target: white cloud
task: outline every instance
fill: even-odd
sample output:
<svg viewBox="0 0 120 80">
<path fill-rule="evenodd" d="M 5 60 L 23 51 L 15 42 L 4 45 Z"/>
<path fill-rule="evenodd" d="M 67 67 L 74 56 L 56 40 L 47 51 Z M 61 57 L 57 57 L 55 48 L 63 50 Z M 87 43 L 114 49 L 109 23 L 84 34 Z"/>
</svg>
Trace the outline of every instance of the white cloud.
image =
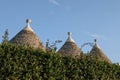
<svg viewBox="0 0 120 80">
<path fill-rule="evenodd" d="M 97 39 L 101 38 L 101 35 L 95 34 L 93 34 L 89 35 Z"/>
<path fill-rule="evenodd" d="M 49 2 L 57 6 L 61 5 L 56 1 L 58 0 L 49 0 Z"/>
<path fill-rule="evenodd" d="M 99 39 L 106 40 L 107 40 L 105 36 L 97 34 L 92 34 L 91 36 L 99 40 Z"/>
<path fill-rule="evenodd" d="M 106 36 L 98 34 L 95 33 L 95 34 L 89 32 L 85 32 L 86 34 L 94 38 L 100 40 L 98 39 L 107 40 Z"/>
</svg>

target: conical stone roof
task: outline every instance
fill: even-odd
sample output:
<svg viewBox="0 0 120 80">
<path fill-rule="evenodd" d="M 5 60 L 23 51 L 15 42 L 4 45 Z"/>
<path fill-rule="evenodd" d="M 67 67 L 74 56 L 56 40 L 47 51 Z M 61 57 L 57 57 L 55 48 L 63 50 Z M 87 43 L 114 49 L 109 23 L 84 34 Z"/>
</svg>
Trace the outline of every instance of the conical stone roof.
<svg viewBox="0 0 120 80">
<path fill-rule="evenodd" d="M 80 56 L 81 53 L 81 49 L 77 46 L 74 40 L 73 40 L 71 35 L 73 34 L 70 32 L 68 32 L 68 38 L 64 44 L 60 49 L 58 52 L 59 53 L 65 56 L 72 56 L 73 57 Z"/>
<path fill-rule="evenodd" d="M 28 19 L 26 21 L 27 24 L 26 27 L 21 30 L 17 35 L 10 40 L 10 43 L 19 44 L 17 45 L 27 46 L 27 45 L 36 49 L 39 48 L 43 50 L 45 50 L 45 49 L 42 43 L 36 34 L 30 26 L 31 21 L 32 20 Z"/>
<path fill-rule="evenodd" d="M 98 45 L 96 38 L 95 40 L 95 44 L 90 52 L 90 55 L 96 56 L 94 57 L 101 59 L 99 60 L 105 61 L 109 63 L 113 63 L 111 61 L 104 53 L 100 48 Z"/>
</svg>

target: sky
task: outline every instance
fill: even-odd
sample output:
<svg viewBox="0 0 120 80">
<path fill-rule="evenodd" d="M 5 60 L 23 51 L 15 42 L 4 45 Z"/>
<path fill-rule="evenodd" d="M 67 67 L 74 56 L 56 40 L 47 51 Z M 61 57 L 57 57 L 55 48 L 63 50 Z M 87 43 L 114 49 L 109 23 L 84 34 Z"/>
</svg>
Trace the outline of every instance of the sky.
<svg viewBox="0 0 120 80">
<path fill-rule="evenodd" d="M 89 42 L 93 42 L 93 41 L 96 37 L 98 40 L 99 45 L 102 50 L 110 59 L 113 63 L 120 63 L 120 35 L 120 0 L 0 0 L 0 43 L 2 40 L 2 36 L 3 36 L 6 29 L 8 29 L 9 35 L 9 40 L 12 38 L 21 30 L 26 26 L 26 19 L 31 19 L 32 21 L 31 26 L 45 46 L 47 39 L 49 39 L 51 44 L 56 40 L 62 40 L 62 43 L 57 44 L 58 49 L 63 45 L 67 38 L 68 37 L 67 32 L 72 32 L 72 36 L 78 46 L 81 47 L 84 43 Z M 81 49 L 85 52 L 90 51 L 91 47 L 87 45 Z"/>
</svg>

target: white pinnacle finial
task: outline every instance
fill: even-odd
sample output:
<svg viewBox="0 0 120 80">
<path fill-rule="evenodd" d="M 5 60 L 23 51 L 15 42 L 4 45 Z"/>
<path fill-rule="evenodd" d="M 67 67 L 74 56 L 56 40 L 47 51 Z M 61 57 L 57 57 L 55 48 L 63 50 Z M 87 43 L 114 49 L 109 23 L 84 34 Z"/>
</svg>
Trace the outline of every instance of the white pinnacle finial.
<svg viewBox="0 0 120 80">
<path fill-rule="evenodd" d="M 95 46 L 99 47 L 100 48 L 98 44 L 98 39 L 94 39 Z"/>
<path fill-rule="evenodd" d="M 96 45 L 98 40 L 96 39 L 94 39 L 94 40 L 94 41 Z"/>
<path fill-rule="evenodd" d="M 68 35 L 69 37 L 73 35 L 72 34 L 71 32 L 68 32 Z"/>
<path fill-rule="evenodd" d="M 23 29 L 25 30 L 29 30 L 33 32 L 34 32 L 32 28 L 30 26 L 31 21 L 32 20 L 28 19 L 26 21 L 27 24 L 25 28 Z"/>
<path fill-rule="evenodd" d="M 68 38 L 66 42 L 75 42 L 72 38 L 72 33 L 70 32 L 68 32 Z"/>
<path fill-rule="evenodd" d="M 31 20 L 29 19 L 27 19 L 26 22 L 29 27 L 30 27 Z"/>
</svg>

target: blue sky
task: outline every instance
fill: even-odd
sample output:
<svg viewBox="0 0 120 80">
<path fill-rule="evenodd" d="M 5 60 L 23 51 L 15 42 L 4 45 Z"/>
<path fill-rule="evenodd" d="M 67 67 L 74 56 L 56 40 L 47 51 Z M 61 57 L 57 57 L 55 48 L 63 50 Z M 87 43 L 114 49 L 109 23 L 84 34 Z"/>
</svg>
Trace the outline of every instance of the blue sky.
<svg viewBox="0 0 120 80">
<path fill-rule="evenodd" d="M 84 43 L 89 42 L 93 42 L 93 39 L 97 37 L 99 41 L 99 44 L 101 48 L 104 52 L 111 60 L 111 61 L 116 63 L 119 62 L 120 64 L 120 48 L 119 50 L 120 44 L 120 36 L 119 38 L 120 32 L 120 0 L 0 0 L 0 34 L 1 38 L 0 39 L 0 43 L 2 40 L 2 34 L 3 36 L 5 30 L 8 29 L 9 31 L 9 39 L 10 39 L 14 36 L 22 29 L 26 26 L 26 19 L 29 18 L 32 20 L 31 26 L 44 44 L 45 46 L 45 43 L 49 38 L 50 42 L 57 40 L 62 40 L 63 42 L 59 44 L 58 43 L 58 48 L 59 48 L 63 45 L 67 38 L 67 32 L 69 31 L 73 33 L 73 37 L 79 47 Z M 86 46 L 83 48 L 85 52 L 90 49 L 89 46 Z"/>
</svg>

